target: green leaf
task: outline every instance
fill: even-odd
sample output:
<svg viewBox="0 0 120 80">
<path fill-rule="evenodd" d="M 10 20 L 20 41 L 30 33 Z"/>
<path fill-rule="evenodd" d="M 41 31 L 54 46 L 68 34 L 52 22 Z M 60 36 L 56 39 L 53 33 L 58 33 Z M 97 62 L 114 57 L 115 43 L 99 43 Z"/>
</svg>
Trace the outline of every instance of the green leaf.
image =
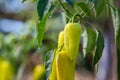
<svg viewBox="0 0 120 80">
<path fill-rule="evenodd" d="M 44 33 L 46 22 L 49 16 L 49 13 L 47 13 L 44 18 L 40 21 L 37 22 L 37 35 L 38 45 L 40 48 L 44 35 Z"/>
<path fill-rule="evenodd" d="M 83 35 L 83 49 L 84 47 L 83 52 L 85 55 L 85 56 L 89 54 L 92 54 L 93 56 L 95 49 L 97 36 L 97 33 L 95 29 L 86 27 L 85 30 L 84 34 Z"/>
<path fill-rule="evenodd" d="M 69 4 L 72 6 L 73 6 L 74 0 L 66 0 L 68 3 Z"/>
<path fill-rule="evenodd" d="M 114 2 L 111 0 L 109 1 L 109 5 L 110 4 L 114 7 L 110 7 L 111 12 L 112 16 L 113 23 L 114 27 L 115 37 L 117 49 L 117 53 L 118 65 L 118 75 L 120 75 L 120 67 L 119 69 L 120 65 L 120 9 L 116 8 L 115 9 Z M 120 79 L 120 76 L 118 76 L 118 79 Z"/>
<path fill-rule="evenodd" d="M 119 46 L 120 42 L 120 9 L 119 9 L 115 8 L 117 9 L 112 10 L 114 9 L 111 10 L 113 20 L 113 24 L 115 29 L 115 36 L 116 42 L 119 48 L 120 48 L 120 44 Z"/>
<path fill-rule="evenodd" d="M 93 0 L 95 7 L 97 17 L 98 16 L 99 16 L 101 12 L 102 12 L 105 7 L 105 1 L 103 0 Z"/>
<path fill-rule="evenodd" d="M 48 80 L 50 74 L 52 69 L 52 65 L 54 58 L 56 50 L 51 50 L 49 51 L 48 51 L 45 57 L 44 64 L 46 72 L 46 76 L 47 80 Z"/>
<path fill-rule="evenodd" d="M 39 17 L 39 21 L 37 23 L 37 33 L 38 45 L 40 48 L 44 34 L 45 25 L 47 20 L 50 14 L 51 15 L 52 15 L 55 9 L 55 4 L 54 6 L 53 1 L 49 0 L 39 0 L 37 7 Z M 46 4 L 48 3 L 48 5 Z M 46 7 L 47 5 L 47 9 Z M 50 2 L 50 1 L 51 1 L 52 2 Z M 45 13 L 44 14 L 44 12 L 45 12 Z M 48 2 L 48 1 L 49 1 L 49 2 Z"/>
<path fill-rule="evenodd" d="M 85 4 L 85 3 L 81 2 L 77 4 L 85 13 L 88 13 L 88 16 L 91 16 L 91 13 L 89 11 L 91 10 L 89 8 L 87 4 Z M 89 12 L 89 13 L 88 12 Z"/>
<path fill-rule="evenodd" d="M 37 9 L 38 15 L 40 20 L 43 18 L 45 10 L 47 10 L 44 8 L 46 8 L 48 1 L 49 0 L 39 0 L 37 7 Z"/>
<path fill-rule="evenodd" d="M 104 46 L 104 39 L 102 34 L 99 30 L 98 32 L 98 36 L 96 45 L 96 49 L 94 57 L 94 61 L 93 64 L 95 65 L 100 59 L 101 58 Z"/>
<path fill-rule="evenodd" d="M 119 66 L 120 68 L 120 9 L 118 10 L 116 10 L 114 14 L 116 16 L 113 18 L 114 28 L 115 26 L 115 31 L 116 41 L 117 49 L 118 63 L 118 76 L 119 74 L 120 75 L 120 70 Z M 119 77 L 120 80 L 120 76 Z"/>
</svg>

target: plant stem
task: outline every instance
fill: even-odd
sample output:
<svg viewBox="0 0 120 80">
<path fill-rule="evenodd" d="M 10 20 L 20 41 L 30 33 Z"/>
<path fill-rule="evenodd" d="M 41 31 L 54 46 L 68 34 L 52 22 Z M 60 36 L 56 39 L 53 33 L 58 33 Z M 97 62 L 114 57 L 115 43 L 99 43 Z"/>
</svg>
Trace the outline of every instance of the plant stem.
<svg viewBox="0 0 120 80">
<path fill-rule="evenodd" d="M 94 6 L 84 15 L 83 15 L 82 19 L 86 17 L 88 14 L 89 13 L 93 10 Z"/>
<path fill-rule="evenodd" d="M 75 17 L 79 19 L 80 23 L 81 21 L 80 22 L 81 18 L 81 15 L 77 13 L 75 14 L 74 14 L 72 18 L 72 22 L 74 22 L 75 18 Z"/>
<path fill-rule="evenodd" d="M 63 5 L 61 1 L 62 0 L 58 0 L 58 2 L 62 7 L 64 11 L 65 11 L 68 16 L 70 15 L 73 16 L 72 15 Z M 69 15 L 68 15 L 68 14 L 69 14 Z"/>
</svg>

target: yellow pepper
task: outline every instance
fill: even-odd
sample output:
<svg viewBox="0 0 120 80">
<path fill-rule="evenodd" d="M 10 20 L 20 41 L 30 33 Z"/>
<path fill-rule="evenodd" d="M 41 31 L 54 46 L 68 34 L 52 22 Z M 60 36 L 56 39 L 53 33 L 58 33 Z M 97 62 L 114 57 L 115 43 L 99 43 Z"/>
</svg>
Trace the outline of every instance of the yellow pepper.
<svg viewBox="0 0 120 80">
<path fill-rule="evenodd" d="M 55 54 L 55 57 L 53 61 L 51 74 L 50 75 L 49 80 L 74 80 L 75 65 L 75 61 L 78 53 L 79 46 L 81 33 L 81 27 L 79 23 L 68 23 L 65 27 L 64 31 L 63 31 L 59 34 L 58 45 L 58 49 Z M 59 49 L 63 44 L 63 47 L 61 51 L 59 51 Z"/>
<path fill-rule="evenodd" d="M 64 40 L 64 31 L 62 31 L 59 33 L 58 42 L 58 49 L 55 54 L 55 57 L 52 64 L 52 69 L 51 73 L 49 77 L 49 80 L 57 80 L 56 67 L 56 56 L 58 55 L 59 49 L 63 44 Z"/>
<path fill-rule="evenodd" d="M 0 80 L 13 80 L 14 75 L 14 71 L 13 67 L 9 61 L 2 60 L 1 62 L 0 60 Z"/>
<path fill-rule="evenodd" d="M 43 79 L 45 76 L 45 69 L 43 65 L 40 64 L 36 66 L 33 72 L 33 80 L 43 80 Z"/>
<path fill-rule="evenodd" d="M 57 80 L 74 80 L 75 68 L 75 61 L 71 61 L 66 55 L 66 52 L 65 51 L 61 51 L 57 56 L 56 60 L 56 64 L 57 76 Z"/>
<path fill-rule="evenodd" d="M 55 60 L 56 62 L 56 56 L 58 53 L 58 51 L 56 51 L 54 60 L 53 60 L 51 74 L 50 72 L 49 80 L 57 80 L 56 69 L 56 65 Z"/>
<path fill-rule="evenodd" d="M 59 33 L 58 42 L 58 48 L 62 46 L 64 41 L 64 31 L 62 31 Z"/>
<path fill-rule="evenodd" d="M 71 60 L 76 60 L 76 59 L 78 52 L 80 40 L 81 32 L 81 27 L 79 23 L 69 23 L 65 26 L 64 33 L 64 47 L 65 45 L 66 54 L 70 59 Z"/>
</svg>

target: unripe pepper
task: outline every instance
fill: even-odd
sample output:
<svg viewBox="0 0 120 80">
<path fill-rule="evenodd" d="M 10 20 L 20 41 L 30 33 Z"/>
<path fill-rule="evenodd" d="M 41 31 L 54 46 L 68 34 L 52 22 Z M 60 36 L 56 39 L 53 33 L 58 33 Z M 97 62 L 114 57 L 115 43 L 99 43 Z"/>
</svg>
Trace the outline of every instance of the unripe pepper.
<svg viewBox="0 0 120 80">
<path fill-rule="evenodd" d="M 58 48 L 55 54 L 55 55 L 52 65 L 52 69 L 51 73 L 49 77 L 49 80 L 57 80 L 56 65 L 56 57 L 58 54 L 60 48 L 63 44 L 64 40 L 64 31 L 62 31 L 59 33 L 58 42 Z"/>
<path fill-rule="evenodd" d="M 78 52 L 80 40 L 81 32 L 81 25 L 78 23 L 69 23 L 65 26 L 64 33 L 64 44 L 66 52 L 66 54 L 70 59 L 71 60 L 76 60 L 76 59 Z"/>
<path fill-rule="evenodd" d="M 56 63 L 57 76 L 57 80 L 74 80 L 75 68 L 75 61 L 72 61 L 66 56 L 66 52 L 64 51 L 60 51 L 62 52 L 59 52 L 58 56 L 57 54 Z"/>
<path fill-rule="evenodd" d="M 45 76 L 45 69 L 43 65 L 39 64 L 40 65 L 36 65 L 33 73 L 33 80 L 43 80 Z"/>
</svg>

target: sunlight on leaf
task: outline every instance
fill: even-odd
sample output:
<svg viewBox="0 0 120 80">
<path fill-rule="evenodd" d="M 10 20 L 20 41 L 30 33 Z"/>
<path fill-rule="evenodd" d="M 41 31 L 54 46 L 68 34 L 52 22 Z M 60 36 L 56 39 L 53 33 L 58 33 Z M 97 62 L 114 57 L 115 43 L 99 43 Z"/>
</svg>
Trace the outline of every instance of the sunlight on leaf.
<svg viewBox="0 0 120 80">
<path fill-rule="evenodd" d="M 97 38 L 97 34 L 96 31 L 90 28 L 87 28 L 86 26 L 85 31 L 83 35 L 83 46 L 84 50 L 83 48 L 84 55 L 91 54 L 93 54 L 95 49 L 95 45 L 97 45 L 95 43 Z"/>
<path fill-rule="evenodd" d="M 45 67 L 47 80 L 48 80 L 50 74 L 52 69 L 52 65 L 54 58 L 54 57 L 56 50 L 51 50 L 49 51 L 48 51 L 45 57 L 44 64 Z"/>
</svg>

